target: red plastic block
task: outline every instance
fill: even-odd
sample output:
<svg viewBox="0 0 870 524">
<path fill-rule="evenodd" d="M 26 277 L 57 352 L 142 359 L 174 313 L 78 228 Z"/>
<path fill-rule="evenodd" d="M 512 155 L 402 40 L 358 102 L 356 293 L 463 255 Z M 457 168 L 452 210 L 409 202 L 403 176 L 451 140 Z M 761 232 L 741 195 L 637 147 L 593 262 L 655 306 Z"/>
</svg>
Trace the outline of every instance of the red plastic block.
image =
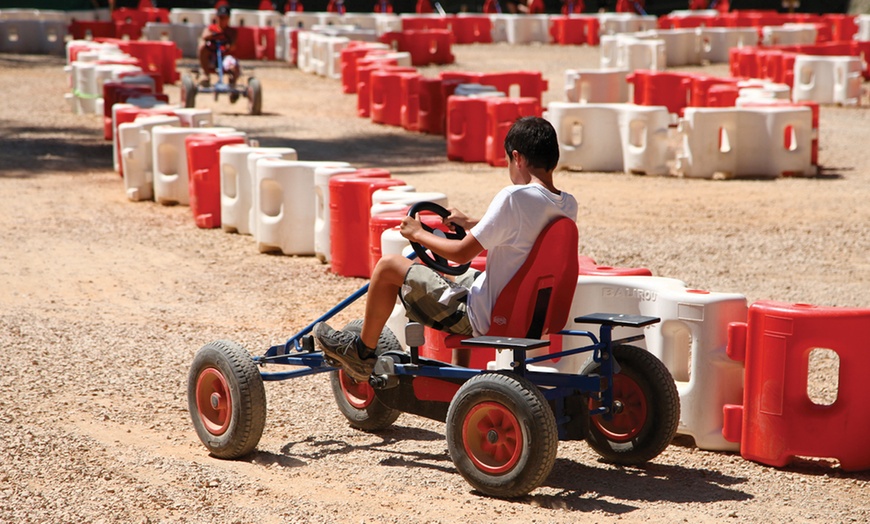
<svg viewBox="0 0 870 524">
<path fill-rule="evenodd" d="M 378 70 L 372 72 L 370 77 L 371 95 L 371 117 L 373 122 L 387 125 L 402 126 L 402 97 L 403 84 L 402 79 L 406 77 L 420 77 L 420 73 L 389 70 Z M 407 83 L 403 85 L 407 87 Z"/>
<path fill-rule="evenodd" d="M 736 90 L 738 79 L 699 75 L 695 75 L 690 78 L 690 106 L 695 107 L 711 107 L 710 95 L 709 94 L 712 87 L 722 85 L 728 85 L 733 86 Z"/>
<path fill-rule="evenodd" d="M 241 26 L 237 28 L 237 41 L 233 56 L 238 59 L 275 60 L 275 42 L 276 36 L 274 27 L 259 27 Z"/>
<path fill-rule="evenodd" d="M 402 26 L 402 30 L 405 31 L 429 30 L 434 29 L 445 30 L 449 29 L 448 17 L 422 17 L 406 16 L 408 15 L 401 17 Z"/>
<path fill-rule="evenodd" d="M 389 178 L 389 172 L 381 170 L 380 172 L 370 171 L 368 175 L 359 176 L 359 172 L 347 175 L 340 175 L 330 178 L 329 187 L 331 271 L 342 276 L 370 278 L 369 257 L 369 227 L 371 215 L 372 194 L 375 190 L 406 184 L 400 180 Z"/>
<path fill-rule="evenodd" d="M 348 46 L 340 51 L 341 78 L 342 82 L 342 91 L 349 94 L 357 92 L 357 74 L 358 60 L 372 53 L 384 53 L 386 50 L 377 50 L 372 48 L 368 43 L 355 41 L 351 41 Z"/>
<path fill-rule="evenodd" d="M 634 86 L 634 103 L 639 105 L 656 106 L 666 106 L 670 113 L 682 114 L 682 110 L 689 104 L 689 97 L 691 89 L 692 75 L 684 73 L 677 73 L 643 70 L 639 70 L 627 75 L 626 80 Z"/>
<path fill-rule="evenodd" d="M 467 16 L 456 16 L 449 19 L 450 28 L 453 34 L 455 43 L 460 44 L 483 43 L 492 43 L 492 20 L 487 16 L 480 16 L 471 15 Z"/>
<path fill-rule="evenodd" d="M 423 78 L 422 75 L 414 73 L 403 73 L 400 77 L 400 125 L 405 129 L 409 131 L 419 131 L 420 127 L 420 82 Z"/>
<path fill-rule="evenodd" d="M 737 84 L 718 84 L 710 87 L 707 92 L 707 107 L 734 107 L 739 94 L 739 90 Z"/>
<path fill-rule="evenodd" d="M 104 111 L 104 140 L 112 140 L 113 136 L 112 119 L 112 106 L 116 103 L 120 103 L 132 96 L 152 94 L 152 90 L 150 86 L 142 84 L 126 84 L 122 82 L 104 82 L 103 87 Z"/>
<path fill-rule="evenodd" d="M 196 134 L 185 137 L 188 166 L 190 205 L 196 224 L 199 228 L 217 228 L 221 226 L 220 160 L 220 148 L 229 144 L 245 144 L 245 138 L 238 136 L 218 136 L 207 134 Z"/>
<path fill-rule="evenodd" d="M 112 42 L 117 44 L 122 51 L 138 59 L 141 69 L 147 73 L 159 73 L 165 83 L 175 84 L 181 77 L 176 68 L 176 61 L 182 57 L 181 51 L 173 41 L 136 41 L 118 40 Z"/>
<path fill-rule="evenodd" d="M 369 117 L 371 113 L 371 87 L 370 82 L 372 72 L 378 70 L 386 70 L 398 72 L 416 72 L 415 68 L 396 65 L 397 61 L 392 58 L 387 58 L 383 56 L 368 56 L 358 61 L 359 65 L 357 69 L 357 106 L 358 116 L 363 117 Z"/>
<path fill-rule="evenodd" d="M 449 64 L 454 62 L 455 58 L 451 51 L 452 35 L 448 29 L 423 29 L 419 30 L 404 30 L 400 32 L 387 32 L 380 36 L 379 40 L 402 52 L 408 52 L 411 57 L 412 65 Z"/>
<path fill-rule="evenodd" d="M 424 133 L 444 135 L 446 118 L 445 113 L 445 99 L 442 93 L 443 85 L 443 81 L 439 78 L 433 78 L 423 77 L 418 80 L 419 86 L 419 103 L 418 130 Z"/>
<path fill-rule="evenodd" d="M 447 155 L 449 160 L 469 162 L 486 162 L 486 125 L 487 103 L 486 97 L 454 96 L 447 97 Z"/>
<path fill-rule="evenodd" d="M 728 355 L 745 363 L 743 406 L 725 405 L 723 434 L 729 441 L 740 442 L 740 454 L 746 459 L 777 467 L 787 466 L 796 456 L 838 459 L 844 471 L 870 470 L 870 454 L 866 451 L 870 438 L 870 405 L 867 401 L 866 387 L 870 379 L 870 309 L 823 307 L 762 301 L 750 305 L 746 323 L 732 323 L 729 327 Z M 810 354 L 815 348 L 834 351 L 839 359 L 838 388 L 836 398 L 830 406 L 813 402 L 808 393 Z"/>
<path fill-rule="evenodd" d="M 827 13 L 822 15 L 823 20 L 831 26 L 831 41 L 852 41 L 858 29 L 856 15 L 838 14 Z"/>
<path fill-rule="evenodd" d="M 384 231 L 401 225 L 403 218 L 407 216 L 410 206 L 406 206 L 401 210 L 379 213 L 370 217 L 369 228 L 369 261 L 370 271 L 373 271 L 377 263 L 382 257 L 381 237 Z M 434 229 L 446 230 L 442 223 L 440 216 L 428 213 L 423 213 L 418 215 L 423 223 Z"/>
<path fill-rule="evenodd" d="M 73 39 L 78 40 L 93 40 L 99 38 L 116 38 L 116 27 L 114 21 L 86 21 L 74 20 L 70 23 L 69 32 Z"/>
<path fill-rule="evenodd" d="M 589 29 L 588 19 L 574 16 L 551 16 L 551 22 L 550 33 L 554 42 L 563 45 L 580 45 L 588 43 L 589 38 L 586 33 Z"/>
<path fill-rule="evenodd" d="M 518 118 L 526 116 L 541 116 L 541 109 L 537 99 L 533 98 L 510 98 L 492 97 L 485 99 L 487 104 L 485 156 L 487 163 L 493 166 L 506 167 L 508 164 L 504 147 L 504 140 L 510 128 Z"/>
</svg>

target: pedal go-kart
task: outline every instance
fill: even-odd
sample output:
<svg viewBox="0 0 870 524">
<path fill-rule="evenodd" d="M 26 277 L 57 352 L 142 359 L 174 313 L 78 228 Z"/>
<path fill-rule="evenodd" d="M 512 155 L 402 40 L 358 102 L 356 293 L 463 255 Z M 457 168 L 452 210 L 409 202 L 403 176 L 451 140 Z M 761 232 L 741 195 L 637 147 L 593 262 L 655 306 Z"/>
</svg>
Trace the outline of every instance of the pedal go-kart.
<svg viewBox="0 0 870 524">
<path fill-rule="evenodd" d="M 205 93 L 213 93 L 216 102 L 222 94 L 228 95 L 230 103 L 235 103 L 241 96 L 247 99 L 249 115 L 262 115 L 262 88 L 259 80 L 252 76 L 248 78 L 246 85 L 238 82 L 231 84 L 225 80 L 229 75 L 225 70 L 224 61 L 226 42 L 215 41 L 217 82 L 215 84 L 201 85 L 200 80 L 201 71 L 197 68 L 192 69 L 191 73 L 185 74 L 182 78 L 181 92 L 180 96 L 184 107 L 190 108 L 195 107 L 196 94 Z"/>
<path fill-rule="evenodd" d="M 382 331 L 377 350 L 379 357 L 368 383 L 356 382 L 339 369 L 334 369 L 315 348 L 311 331 L 316 322 L 325 321 L 367 292 L 367 284 L 281 345 L 271 347 L 261 356 L 252 357 L 240 345 L 227 341 L 212 342 L 198 350 L 189 373 L 188 406 L 198 436 L 213 456 L 229 459 L 241 457 L 255 450 L 264 428 L 266 412 L 265 382 L 328 372 L 337 407 L 353 427 L 371 432 L 387 429 L 404 412 L 446 422 L 447 447 L 455 467 L 473 488 L 488 496 L 511 498 L 527 494 L 547 479 L 555 460 L 559 440 L 585 440 L 607 461 L 620 464 L 641 464 L 659 455 L 672 441 L 679 419 L 679 400 L 676 387 L 666 367 L 652 354 L 628 343 L 643 338 L 642 334 L 613 341 L 611 332 L 619 326 L 640 327 L 659 322 L 659 318 L 613 314 L 592 314 L 576 318 L 574 322 L 600 325 L 598 336 L 588 331 L 564 330 L 577 279 L 577 230 L 575 222 L 565 218 L 554 221 L 540 234 L 530 256 L 496 301 L 489 335 L 471 338 L 448 334 L 444 344 L 469 352 L 491 347 L 510 355 L 510 365 L 498 370 L 475 369 L 421 357 L 418 348 L 424 343 L 422 325 L 409 323 L 406 330 L 407 353 L 387 327 Z M 589 338 L 590 345 L 528 357 L 525 352 L 551 344 L 540 336 L 548 332 Z M 540 369 L 544 363 L 582 353 L 589 356 L 579 375 Z M 461 274 L 469 265 L 454 266 L 414 243 L 414 254 L 424 263 L 444 273 Z M 429 202 L 411 206 L 410 215 L 428 210 L 447 217 L 446 209 Z M 462 238 L 466 233 L 459 228 L 443 234 L 449 238 Z M 343 329 L 360 331 L 362 320 L 355 320 Z M 293 369 L 269 371 L 286 365 Z"/>
</svg>

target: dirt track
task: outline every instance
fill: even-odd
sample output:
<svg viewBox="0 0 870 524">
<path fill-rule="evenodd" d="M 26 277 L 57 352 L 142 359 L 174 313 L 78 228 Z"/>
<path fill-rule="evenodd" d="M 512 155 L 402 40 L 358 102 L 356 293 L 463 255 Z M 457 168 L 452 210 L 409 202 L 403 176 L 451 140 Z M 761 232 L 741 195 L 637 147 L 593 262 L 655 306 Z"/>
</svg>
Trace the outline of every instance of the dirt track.
<svg viewBox="0 0 870 524">
<path fill-rule="evenodd" d="M 364 282 L 334 276 L 314 258 L 259 255 L 250 237 L 196 229 L 188 208 L 127 201 L 96 117 L 72 115 L 62 99 L 67 88 L 60 58 L 0 55 L 0 91 L 4 98 L 0 127 L 0 346 L 5 365 L 0 375 L 0 522 L 642 522 L 867 522 L 870 518 L 870 472 L 846 473 L 830 460 L 800 459 L 782 470 L 745 461 L 738 454 L 700 451 L 684 436 L 646 467 L 616 467 L 600 462 L 584 442 L 561 443 L 554 472 L 542 487 L 518 501 L 492 500 L 472 493 L 449 460 L 442 425 L 404 415 L 391 430 L 374 436 L 350 429 L 337 411 L 323 375 L 267 385 L 268 419 L 257 453 L 243 461 L 222 461 L 209 457 L 193 431 L 186 408 L 187 370 L 197 348 L 218 337 L 239 341 L 255 354 L 286 338 Z M 822 174 L 816 178 L 716 181 L 594 173 L 561 173 L 555 183 L 579 198 L 581 252 L 603 264 L 649 267 L 655 275 L 679 278 L 692 287 L 743 293 L 748 301 L 771 300 L 867 308 L 870 289 L 870 176 L 868 111 L 864 108 L 822 107 L 820 129 Z M 345 160 L 361 167 L 384 167 L 419 190 L 444 190 L 453 205 L 478 215 L 507 179 L 502 168 L 445 162 L 444 139 L 375 125 L 354 115 L 355 97 L 340 94 L 339 83 L 273 64 L 256 64 L 265 95 L 263 118 L 242 116 L 243 107 L 201 99 L 216 111 L 216 122 L 243 130 L 266 146 L 294 146 L 303 160 Z M 457 46 L 455 70 L 542 69 L 551 83 L 545 101 L 562 100 L 563 69 L 597 65 L 596 48 Z M 361 316 L 356 305 L 341 320 Z M 724 65 L 703 68 L 724 75 Z M 177 101 L 178 87 L 167 88 Z"/>
</svg>

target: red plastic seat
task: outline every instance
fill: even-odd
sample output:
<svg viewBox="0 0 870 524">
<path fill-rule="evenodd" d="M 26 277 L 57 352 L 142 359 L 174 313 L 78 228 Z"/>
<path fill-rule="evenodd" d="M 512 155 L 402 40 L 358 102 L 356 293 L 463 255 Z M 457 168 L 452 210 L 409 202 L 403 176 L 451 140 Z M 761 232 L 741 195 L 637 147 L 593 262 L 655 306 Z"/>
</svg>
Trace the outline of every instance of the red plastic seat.
<svg viewBox="0 0 870 524">
<path fill-rule="evenodd" d="M 566 217 L 561 217 L 548 224 L 539 235 L 526 260 L 499 295 L 493 308 L 489 336 L 515 337 L 539 339 L 546 335 L 560 331 L 567 323 L 579 271 L 578 262 L 578 230 L 574 221 Z M 462 335 L 447 335 L 444 339 L 444 346 L 453 350 L 452 360 L 455 364 L 484 369 L 487 363 L 494 359 L 495 350 L 490 348 L 462 348 L 462 341 L 469 337 Z"/>
</svg>

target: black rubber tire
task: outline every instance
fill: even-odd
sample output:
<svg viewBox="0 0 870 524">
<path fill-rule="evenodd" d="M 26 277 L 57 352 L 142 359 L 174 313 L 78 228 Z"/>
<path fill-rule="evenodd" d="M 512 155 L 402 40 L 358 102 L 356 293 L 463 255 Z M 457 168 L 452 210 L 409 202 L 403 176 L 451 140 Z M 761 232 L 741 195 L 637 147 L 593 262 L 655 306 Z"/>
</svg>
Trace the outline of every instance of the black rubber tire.
<svg viewBox="0 0 870 524">
<path fill-rule="evenodd" d="M 182 76 L 182 81 L 180 93 L 181 103 L 187 108 L 191 108 L 195 107 L 195 103 L 197 92 L 197 87 L 194 81 L 190 75 L 186 74 Z"/>
<path fill-rule="evenodd" d="M 247 86 L 246 95 L 248 102 L 249 115 L 262 115 L 262 90 L 260 82 L 257 78 L 249 77 Z"/>
<path fill-rule="evenodd" d="M 401 411 L 395 410 L 386 406 L 377 398 L 375 390 L 367 383 L 358 382 L 339 369 L 330 374 L 330 380 L 331 388 L 339 410 L 354 428 L 370 432 L 376 432 L 388 428 L 400 417 Z M 402 350 L 402 346 L 389 328 L 385 327 L 381 333 L 376 351 L 378 355 L 388 351 Z M 361 332 L 362 320 L 354 320 L 347 324 L 343 329 L 347 331 Z"/>
<path fill-rule="evenodd" d="M 635 465 L 644 463 L 658 456 L 671 442 L 676 432 L 680 415 L 680 401 L 675 382 L 664 364 L 652 354 L 642 348 L 626 345 L 621 345 L 613 347 L 613 355 L 620 368 L 619 374 L 614 375 L 614 398 L 622 403 L 623 411 L 615 415 L 613 421 L 607 421 L 600 415 L 592 416 L 587 442 L 607 462 L 624 465 Z M 581 374 L 599 373 L 600 364 L 590 360 L 582 367 Z M 590 401 L 590 407 L 597 407 L 596 401 Z"/>
<path fill-rule="evenodd" d="M 548 476 L 554 464 L 558 446 L 558 431 L 553 413 L 541 391 L 527 379 L 509 372 L 495 372 L 476 375 L 463 384 L 449 405 L 446 423 L 446 434 L 449 453 L 459 472 L 473 488 L 486 495 L 501 498 L 511 498 L 525 495 L 540 485 Z"/>
<path fill-rule="evenodd" d="M 266 398 L 264 385 L 258 367 L 244 348 L 233 342 L 220 340 L 206 344 L 196 354 L 188 376 L 188 408 L 198 436 L 211 454 L 219 458 L 230 459 L 242 457 L 255 449 L 262 435 L 266 416 Z"/>
</svg>

